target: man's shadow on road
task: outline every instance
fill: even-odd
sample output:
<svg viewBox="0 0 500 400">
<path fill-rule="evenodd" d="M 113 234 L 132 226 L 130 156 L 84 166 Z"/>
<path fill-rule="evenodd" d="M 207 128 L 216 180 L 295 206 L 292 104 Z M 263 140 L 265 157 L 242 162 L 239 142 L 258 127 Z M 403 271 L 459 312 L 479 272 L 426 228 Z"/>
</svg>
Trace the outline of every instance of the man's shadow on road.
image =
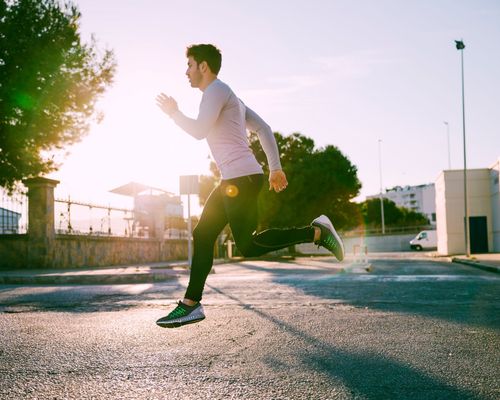
<svg viewBox="0 0 500 400">
<path fill-rule="evenodd" d="M 137 288 L 137 284 L 111 285 L 71 285 L 44 287 L 46 286 L 33 286 L 43 290 L 25 291 L 18 293 L 16 289 L 30 286 L 12 285 L 0 291 L 11 295 L 4 297 L 0 306 L 0 313 L 17 313 L 39 311 L 66 312 L 80 314 L 98 312 L 110 312 L 123 311 L 137 307 L 137 302 L 147 299 L 152 300 L 163 299 L 167 289 L 162 290 L 161 296 L 156 295 L 156 291 L 149 293 L 150 288 L 154 287 L 152 283 L 139 284 L 146 288 L 139 291 L 128 292 L 127 288 L 133 286 Z M 178 278 L 174 277 L 168 283 L 168 293 L 182 292 L 185 286 L 180 283 Z M 92 293 L 92 288 L 96 286 L 100 288 L 99 293 Z M 103 290 L 108 287 L 115 289 Z"/>
<path fill-rule="evenodd" d="M 372 353 L 348 351 L 340 349 L 300 330 L 296 327 L 277 318 L 261 310 L 252 307 L 244 303 L 239 299 L 212 286 L 206 285 L 212 290 L 236 302 L 245 309 L 274 324 L 281 330 L 303 341 L 308 350 L 297 350 L 297 356 L 305 368 L 313 370 L 320 374 L 329 376 L 333 380 L 337 380 L 343 383 L 350 391 L 354 398 L 373 399 L 394 399 L 398 398 L 413 399 L 440 399 L 447 398 L 456 400 L 475 399 L 479 400 L 481 398 L 471 392 L 456 388 L 434 377 L 430 377 L 417 369 L 393 359 Z M 275 359 L 266 360 L 272 369 L 282 369 L 283 361 Z"/>
<path fill-rule="evenodd" d="M 372 279 L 372 274 L 361 275 L 340 273 L 328 268 L 316 266 L 312 267 L 302 266 L 298 268 L 281 268 L 276 271 L 250 262 L 238 263 L 240 267 L 255 271 L 264 272 L 273 275 L 273 282 L 298 289 L 306 294 L 326 299 L 337 299 L 357 307 L 365 307 L 382 311 L 409 314 L 445 320 L 464 325 L 485 327 L 489 329 L 500 329 L 500 311 L 498 291 L 498 280 L 481 279 L 492 275 L 486 272 L 479 276 L 459 275 L 456 280 L 439 279 L 440 274 L 436 274 L 434 279 L 427 277 L 425 285 L 420 280 L 399 279 L 394 275 L 386 275 L 385 279 Z M 449 264 L 444 263 L 439 267 L 443 268 L 443 274 L 450 269 Z M 306 274 L 310 280 L 297 279 L 297 274 Z M 406 260 L 401 262 L 408 265 L 411 261 Z M 375 270 L 379 262 L 373 262 Z M 457 303 L 460 307 L 457 313 Z"/>
</svg>

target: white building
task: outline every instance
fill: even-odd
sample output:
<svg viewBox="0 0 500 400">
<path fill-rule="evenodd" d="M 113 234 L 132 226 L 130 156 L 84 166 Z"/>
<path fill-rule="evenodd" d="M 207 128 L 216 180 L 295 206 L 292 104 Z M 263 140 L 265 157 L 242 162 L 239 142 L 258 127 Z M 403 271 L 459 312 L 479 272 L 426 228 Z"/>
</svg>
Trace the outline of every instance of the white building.
<svg viewBox="0 0 500 400">
<path fill-rule="evenodd" d="M 499 186 L 500 158 L 489 168 L 467 170 L 467 181 L 470 246 L 471 253 L 500 252 L 500 191 Z M 439 254 L 465 254 L 465 215 L 463 170 L 447 170 L 440 173 L 436 181 L 436 205 L 438 248 Z"/>
<path fill-rule="evenodd" d="M 180 197 L 173 194 L 162 189 L 152 187 L 136 182 L 131 182 L 110 191 L 110 192 L 131 197 L 134 199 L 134 212 L 132 230 L 141 236 L 163 238 L 179 238 L 185 236 L 184 230 L 183 206 Z"/>
<path fill-rule="evenodd" d="M 422 184 L 424 185 L 412 186 L 407 186 L 403 187 L 399 186 L 390 189 L 386 189 L 386 193 L 383 193 L 383 197 L 392 201 L 399 207 L 404 207 L 413 211 L 421 213 L 427 216 L 430 224 L 435 225 L 436 221 L 435 184 Z M 367 196 L 367 199 L 372 199 L 379 198 L 380 195 Z"/>
</svg>

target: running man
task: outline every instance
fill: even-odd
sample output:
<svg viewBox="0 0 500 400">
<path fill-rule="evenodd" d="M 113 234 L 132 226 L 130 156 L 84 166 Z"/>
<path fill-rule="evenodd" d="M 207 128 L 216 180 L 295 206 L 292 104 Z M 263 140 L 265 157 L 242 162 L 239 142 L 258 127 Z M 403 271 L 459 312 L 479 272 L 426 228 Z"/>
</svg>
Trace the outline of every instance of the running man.
<svg viewBox="0 0 500 400">
<path fill-rule="evenodd" d="M 156 97 L 157 104 L 179 127 L 198 140 L 206 139 L 221 175 L 222 179 L 208 197 L 198 223 L 193 232 L 193 255 L 189 282 L 183 301 L 178 301 L 176 309 L 157 321 L 158 326 L 170 328 L 201 321 L 206 317 L 200 302 L 207 277 L 212 267 L 214 245 L 218 236 L 225 226 L 229 223 L 237 248 L 246 257 L 253 257 L 301 243 L 313 242 L 331 251 L 340 262 L 344 256 L 343 244 L 329 219 L 324 214 L 315 219 L 308 227 L 283 229 L 270 229 L 256 234 L 258 221 L 257 198 L 264 181 L 263 171 L 249 146 L 247 129 L 256 132 L 269 164 L 269 189 L 278 193 L 284 190 L 288 184 L 286 176 L 281 167 L 278 149 L 272 130 L 258 115 L 244 104 L 233 92 L 229 86 L 218 79 L 222 58 L 219 49 L 209 43 L 189 46 L 186 53 L 188 61 L 186 74 L 192 87 L 200 89 L 203 93 L 197 119 L 189 118 L 180 111 L 175 100 L 163 93 Z"/>
</svg>

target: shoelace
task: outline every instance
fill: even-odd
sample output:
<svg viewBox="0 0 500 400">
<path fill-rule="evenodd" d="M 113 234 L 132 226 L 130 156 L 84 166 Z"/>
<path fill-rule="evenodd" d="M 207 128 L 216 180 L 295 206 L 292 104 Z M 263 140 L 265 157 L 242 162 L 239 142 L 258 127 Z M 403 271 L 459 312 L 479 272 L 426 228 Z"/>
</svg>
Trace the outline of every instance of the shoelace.
<svg viewBox="0 0 500 400">
<path fill-rule="evenodd" d="M 171 312 L 169 316 L 173 317 L 174 318 L 181 317 L 187 315 L 187 310 L 186 310 L 180 306 L 179 306 Z"/>
<path fill-rule="evenodd" d="M 328 236 L 324 241 L 324 243 L 328 246 L 336 248 L 337 246 L 337 244 L 333 237 L 334 236 Z"/>
</svg>

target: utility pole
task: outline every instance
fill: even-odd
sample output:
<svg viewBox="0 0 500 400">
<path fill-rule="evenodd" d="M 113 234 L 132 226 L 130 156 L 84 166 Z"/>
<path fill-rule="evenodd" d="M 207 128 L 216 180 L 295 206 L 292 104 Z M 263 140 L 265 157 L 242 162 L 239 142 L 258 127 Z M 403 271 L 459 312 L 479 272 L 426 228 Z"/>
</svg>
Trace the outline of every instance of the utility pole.
<svg viewBox="0 0 500 400">
<path fill-rule="evenodd" d="M 467 257 L 470 257 L 469 223 L 468 203 L 467 182 L 467 173 L 466 150 L 466 140 L 465 117 L 465 106 L 464 83 L 464 60 L 463 51 L 465 47 L 463 40 L 457 41 L 456 39 L 455 43 L 456 45 L 456 49 L 460 51 L 461 55 L 461 72 L 462 94 L 462 111 L 463 133 L 463 149 L 464 167 L 463 171 L 464 189 L 464 213 L 465 217 L 464 226 L 465 251 Z"/>
<path fill-rule="evenodd" d="M 381 216 L 381 222 L 382 234 L 385 234 L 385 225 L 384 210 L 383 199 L 382 186 L 383 188 L 382 181 L 382 171 L 381 150 L 381 139 L 379 139 L 378 142 L 379 163 L 380 184 L 380 196 Z"/>
</svg>

